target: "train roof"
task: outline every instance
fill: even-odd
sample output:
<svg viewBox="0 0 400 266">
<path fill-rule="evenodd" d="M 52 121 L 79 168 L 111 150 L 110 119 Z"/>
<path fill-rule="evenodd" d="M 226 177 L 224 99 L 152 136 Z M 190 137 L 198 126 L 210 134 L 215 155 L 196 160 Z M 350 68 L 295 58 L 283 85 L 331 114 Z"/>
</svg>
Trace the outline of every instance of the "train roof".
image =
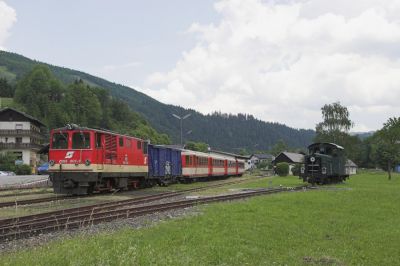
<svg viewBox="0 0 400 266">
<path fill-rule="evenodd" d="M 219 159 L 224 160 L 224 159 L 231 160 L 235 160 L 235 158 L 231 156 L 225 156 L 220 154 L 212 153 L 207 153 L 196 151 L 189 150 L 185 149 L 182 150 L 182 155 L 193 155 L 207 157 L 211 157 L 215 159 Z"/>
<path fill-rule="evenodd" d="M 316 143 L 314 143 L 308 146 L 308 150 L 309 149 L 313 147 L 322 145 L 325 146 L 331 146 L 338 149 L 343 150 L 345 149 L 341 146 L 334 143 L 320 142 Z"/>
<path fill-rule="evenodd" d="M 139 140 L 144 140 L 140 138 L 124 134 L 123 134 L 109 130 L 100 128 L 93 128 L 85 127 L 74 124 L 68 124 L 64 127 L 52 129 L 53 132 L 69 130 L 78 130 L 93 131 L 115 135 L 133 138 Z"/>
<path fill-rule="evenodd" d="M 240 155 L 232 153 L 221 151 L 213 150 L 209 151 L 212 153 L 224 155 L 231 157 L 235 157 L 234 158 L 247 160 L 250 159 L 251 156 L 249 154 L 248 156 Z"/>
</svg>

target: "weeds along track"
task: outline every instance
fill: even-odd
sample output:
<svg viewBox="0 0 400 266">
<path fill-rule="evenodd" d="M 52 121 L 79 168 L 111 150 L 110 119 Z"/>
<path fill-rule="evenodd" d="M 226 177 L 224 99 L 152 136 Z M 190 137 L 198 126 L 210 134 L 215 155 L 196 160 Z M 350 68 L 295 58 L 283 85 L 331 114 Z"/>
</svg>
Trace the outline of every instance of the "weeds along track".
<svg viewBox="0 0 400 266">
<path fill-rule="evenodd" d="M 170 202 L 135 206 L 140 203 L 147 203 L 161 198 L 172 197 L 196 190 L 207 189 L 205 187 L 176 192 L 169 192 L 158 195 L 148 196 L 130 200 L 129 204 L 127 200 L 111 203 L 110 205 L 102 204 L 80 208 L 71 209 L 55 212 L 4 220 L 0 220 L 0 241 L 4 241 L 24 238 L 40 234 L 63 230 L 75 229 L 87 226 L 115 220 L 140 216 L 157 212 L 189 207 L 201 204 L 247 198 L 253 196 L 269 194 L 287 191 L 301 190 L 307 188 L 304 186 L 298 186 L 300 187 L 288 188 L 264 189 L 220 196 L 212 196 L 203 198 L 179 200 Z M 225 185 L 227 183 L 218 185 L 220 186 Z"/>
<path fill-rule="evenodd" d="M 70 199 L 74 199 L 82 197 L 86 197 L 84 196 L 53 196 L 49 197 L 41 198 L 22 200 L 19 200 L 3 202 L 0 202 L 0 208 L 17 206 L 24 205 L 34 204 L 39 203 L 49 202 L 61 200 Z"/>
<path fill-rule="evenodd" d="M 54 193 L 50 191 L 25 191 L 27 190 L 22 191 L 18 190 L 14 190 L 14 191 L 7 192 L 7 194 L 0 194 L 0 198 L 9 198 L 19 196 L 27 196 L 34 195 L 47 194 Z"/>
</svg>

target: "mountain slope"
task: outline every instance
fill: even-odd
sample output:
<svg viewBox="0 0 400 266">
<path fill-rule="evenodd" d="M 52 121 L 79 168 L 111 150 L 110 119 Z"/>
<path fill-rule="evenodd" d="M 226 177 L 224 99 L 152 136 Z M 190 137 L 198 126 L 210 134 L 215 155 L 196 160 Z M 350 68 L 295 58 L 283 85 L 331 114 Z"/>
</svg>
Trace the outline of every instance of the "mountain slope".
<svg viewBox="0 0 400 266">
<path fill-rule="evenodd" d="M 200 141 L 209 143 L 213 148 L 233 151 L 244 148 L 250 151 L 257 150 L 267 150 L 281 138 L 291 147 L 305 147 L 311 142 L 315 133 L 311 130 L 299 130 L 291 128 L 281 124 L 265 122 L 248 115 L 228 115 L 217 113 L 210 115 L 204 115 L 193 110 L 187 109 L 177 106 L 164 104 L 144 94 L 125 86 L 107 81 L 80 71 L 45 64 L 49 67 L 55 76 L 65 84 L 71 83 L 77 79 L 81 79 L 90 85 L 98 86 L 104 88 L 109 91 L 111 95 L 124 101 L 134 110 L 142 114 L 150 123 L 154 128 L 163 133 L 168 134 L 176 143 L 179 139 L 180 129 L 178 120 L 172 116 L 172 112 L 179 115 L 190 113 L 193 115 L 184 121 L 184 132 L 191 130 L 191 134 L 185 136 L 185 140 Z M 8 52 L 0 51 L 0 77 L 5 77 L 11 82 L 15 82 L 32 69 L 35 64 L 44 64 L 17 54 Z"/>
</svg>

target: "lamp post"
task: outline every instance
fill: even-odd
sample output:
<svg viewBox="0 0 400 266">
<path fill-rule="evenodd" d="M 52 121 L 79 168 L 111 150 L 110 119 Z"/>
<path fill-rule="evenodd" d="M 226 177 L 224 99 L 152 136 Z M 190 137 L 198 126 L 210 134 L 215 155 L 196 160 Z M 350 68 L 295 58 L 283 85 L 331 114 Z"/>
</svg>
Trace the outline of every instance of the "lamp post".
<svg viewBox="0 0 400 266">
<path fill-rule="evenodd" d="M 173 114 L 171 115 L 180 120 L 180 141 L 182 146 L 183 142 L 183 120 L 191 116 L 191 114 L 189 113 L 182 117 L 175 114 Z"/>
</svg>

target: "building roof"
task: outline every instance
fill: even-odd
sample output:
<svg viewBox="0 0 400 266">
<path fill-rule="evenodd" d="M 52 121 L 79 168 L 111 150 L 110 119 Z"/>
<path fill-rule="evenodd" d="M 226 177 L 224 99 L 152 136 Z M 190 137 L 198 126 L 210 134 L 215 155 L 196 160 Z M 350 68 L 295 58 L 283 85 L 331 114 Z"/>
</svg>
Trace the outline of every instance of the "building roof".
<svg viewBox="0 0 400 266">
<path fill-rule="evenodd" d="M 346 161 L 346 162 L 345 166 L 348 167 L 358 167 L 354 162 L 349 159 Z"/>
<path fill-rule="evenodd" d="M 273 160 L 274 158 L 274 156 L 270 154 L 253 154 L 251 157 L 255 156 L 256 157 L 261 160 L 264 159 L 268 159 Z"/>
<path fill-rule="evenodd" d="M 275 158 L 274 162 L 275 161 L 280 157 L 284 156 L 288 158 L 291 162 L 296 163 L 303 163 L 304 161 L 304 155 L 302 154 L 287 152 L 282 152 Z"/>
<path fill-rule="evenodd" d="M 0 109 L 0 114 L 4 113 L 8 111 L 14 112 L 19 114 L 23 116 L 28 120 L 32 122 L 34 122 L 40 125 L 45 127 L 46 125 L 44 123 L 37 119 L 25 113 L 10 107 L 7 107 L 3 109 Z"/>
</svg>

